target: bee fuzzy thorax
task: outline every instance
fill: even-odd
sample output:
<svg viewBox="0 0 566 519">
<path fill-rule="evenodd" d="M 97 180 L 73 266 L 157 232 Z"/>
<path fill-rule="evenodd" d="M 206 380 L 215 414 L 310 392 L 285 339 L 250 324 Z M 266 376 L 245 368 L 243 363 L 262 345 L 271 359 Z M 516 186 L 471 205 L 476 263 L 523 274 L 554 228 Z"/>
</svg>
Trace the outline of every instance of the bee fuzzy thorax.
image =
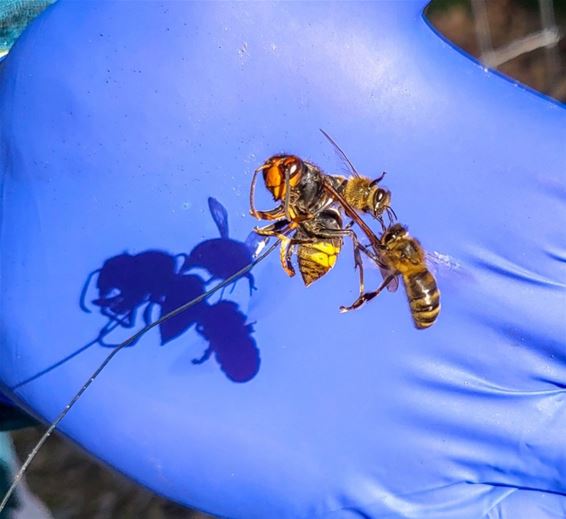
<svg viewBox="0 0 566 519">
<path fill-rule="evenodd" d="M 366 210 L 368 207 L 368 201 L 371 190 L 370 179 L 363 177 L 352 177 L 347 180 L 344 190 L 344 197 L 352 206 L 359 210 Z"/>
</svg>

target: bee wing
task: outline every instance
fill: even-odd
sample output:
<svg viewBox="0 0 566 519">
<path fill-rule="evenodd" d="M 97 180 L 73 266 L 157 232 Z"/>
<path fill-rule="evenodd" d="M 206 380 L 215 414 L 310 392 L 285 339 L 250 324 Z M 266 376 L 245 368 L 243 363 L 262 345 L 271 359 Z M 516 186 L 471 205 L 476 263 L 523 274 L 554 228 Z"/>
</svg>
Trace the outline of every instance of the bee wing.
<svg viewBox="0 0 566 519">
<path fill-rule="evenodd" d="M 221 238 L 225 238 L 225 239 L 229 237 L 228 214 L 225 208 L 219 201 L 212 197 L 209 197 L 208 200 L 209 209 L 212 217 L 218 228 Z"/>
<path fill-rule="evenodd" d="M 320 129 L 321 133 L 327 138 L 334 148 L 337 154 L 340 159 L 347 167 L 347 168 L 354 176 L 359 177 L 361 176 L 354 166 L 348 158 L 345 153 L 332 138 L 331 136 L 322 129 Z"/>
<path fill-rule="evenodd" d="M 426 251 L 426 261 L 430 272 L 438 279 L 442 279 L 444 284 L 459 284 L 463 282 L 469 282 L 474 280 L 473 276 L 471 272 L 463 267 L 456 259 L 446 254 L 435 251 Z"/>
<path fill-rule="evenodd" d="M 260 254 L 267 244 L 269 237 L 265 237 L 261 236 L 254 232 L 251 232 L 247 237 L 245 241 L 245 246 L 249 249 L 251 253 L 253 258 L 256 258 Z"/>
<path fill-rule="evenodd" d="M 457 272 L 461 272 L 462 268 L 460 264 L 452 257 L 446 254 L 441 253 L 437 251 L 426 251 L 425 255 L 427 263 L 430 269 L 433 273 L 438 274 L 445 273 L 449 271 Z"/>
<path fill-rule="evenodd" d="M 398 290 L 399 284 L 399 276 L 395 275 L 394 276 L 387 286 L 387 290 L 390 292 L 394 292 Z M 379 268 L 382 276 L 384 280 L 390 276 L 395 273 L 385 268 L 380 266 Z"/>
</svg>

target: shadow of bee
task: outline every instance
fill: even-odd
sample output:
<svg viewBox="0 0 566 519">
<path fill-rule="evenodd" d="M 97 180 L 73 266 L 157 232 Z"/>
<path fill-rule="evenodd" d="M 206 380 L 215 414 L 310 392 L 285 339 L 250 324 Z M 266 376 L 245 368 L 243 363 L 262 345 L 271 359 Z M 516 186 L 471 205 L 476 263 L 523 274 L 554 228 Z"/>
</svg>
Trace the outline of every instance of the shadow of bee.
<svg viewBox="0 0 566 519">
<path fill-rule="evenodd" d="M 215 199 L 209 196 L 208 203 L 211 215 L 219 231 L 220 237 L 201 242 L 188 254 L 181 268 L 181 273 L 197 268 L 202 268 L 208 271 L 212 277 L 206 282 L 217 280 L 225 280 L 236 272 L 252 262 L 258 245 L 263 240 L 253 231 L 244 242 L 229 238 L 229 227 L 227 210 Z M 250 271 L 243 276 L 248 279 L 250 296 L 255 288 L 254 277 Z M 231 292 L 235 288 L 233 284 Z"/>
<path fill-rule="evenodd" d="M 103 266 L 89 275 L 81 293 L 80 306 L 85 312 L 92 312 L 86 302 L 88 293 L 94 285 L 97 295 L 90 301 L 108 320 L 95 342 L 103 346 L 116 347 L 103 339 L 116 327 L 133 328 L 136 324 L 138 312 L 143 311 L 143 322 L 148 325 L 152 320 L 152 310 L 157 305 L 160 318 L 182 305 L 204 294 L 207 289 L 207 284 L 216 279 L 226 279 L 253 261 L 253 245 L 262 239 L 253 234 L 246 243 L 228 238 L 228 218 L 226 209 L 215 199 L 209 198 L 209 206 L 212 216 L 220 231 L 221 237 L 204 241 L 194 247 L 190 254 L 173 254 L 158 250 L 148 250 L 135 255 L 124 253 L 110 258 L 104 262 Z M 197 333 L 208 342 L 208 347 L 203 355 L 192 362 L 197 365 L 206 362 L 213 353 L 222 370 L 231 381 L 238 382 L 247 382 L 257 374 L 260 361 L 259 350 L 253 337 L 253 326 L 246 323 L 247 317 L 235 302 L 221 300 L 213 305 L 204 300 L 175 316 L 159 324 L 160 342 L 164 345 L 178 338 L 194 326 Z M 206 280 L 188 270 L 200 268 L 210 273 L 212 277 Z M 253 276 L 248 272 L 247 276 L 251 293 L 255 288 Z M 185 258 L 179 269 L 180 258 Z"/>
</svg>

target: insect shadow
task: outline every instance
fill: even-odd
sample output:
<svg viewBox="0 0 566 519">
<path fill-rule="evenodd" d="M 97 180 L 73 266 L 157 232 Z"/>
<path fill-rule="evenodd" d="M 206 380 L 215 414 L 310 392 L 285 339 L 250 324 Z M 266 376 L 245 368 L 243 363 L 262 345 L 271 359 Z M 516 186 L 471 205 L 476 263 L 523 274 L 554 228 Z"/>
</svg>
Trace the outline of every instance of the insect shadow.
<svg viewBox="0 0 566 519">
<path fill-rule="evenodd" d="M 152 321 L 152 315 L 157 307 L 160 318 L 185 303 L 205 293 L 210 283 L 223 281 L 252 262 L 262 239 L 254 233 L 250 234 L 245 242 L 230 238 L 227 211 L 215 198 L 209 198 L 208 202 L 211 215 L 218 228 L 220 237 L 202 241 L 189 252 L 174 255 L 162 250 L 149 250 L 133 255 L 126 252 L 107 259 L 100 268 L 88 275 L 80 295 L 80 308 L 87 313 L 98 312 L 107 318 L 97 337 L 62 360 L 20 383 L 15 388 L 33 380 L 66 362 L 94 344 L 109 347 L 119 346 L 108 341 L 109 334 L 119 328 L 134 329 L 140 320 L 146 325 Z M 209 344 L 204 352 L 191 362 L 196 365 L 206 362 L 213 356 L 223 372 L 233 382 L 247 382 L 254 378 L 259 371 L 260 361 L 259 349 L 253 336 L 253 323 L 247 323 L 247 317 L 236 302 L 223 299 L 223 289 L 220 300 L 212 304 L 205 299 L 159 325 L 160 341 L 164 345 L 178 338 L 193 328 Z M 248 280 L 250 296 L 255 289 L 254 276 L 249 272 L 244 275 Z M 89 293 L 97 296 L 88 301 Z M 239 279 L 231 287 L 232 292 Z"/>
</svg>

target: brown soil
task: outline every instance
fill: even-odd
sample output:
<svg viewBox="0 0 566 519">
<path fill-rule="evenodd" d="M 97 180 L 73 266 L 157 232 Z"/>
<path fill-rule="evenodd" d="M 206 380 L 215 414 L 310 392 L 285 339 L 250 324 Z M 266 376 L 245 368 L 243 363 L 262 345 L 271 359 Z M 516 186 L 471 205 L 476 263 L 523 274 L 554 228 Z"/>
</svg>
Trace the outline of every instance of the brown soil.
<svg viewBox="0 0 566 519">
<path fill-rule="evenodd" d="M 123 476 L 97 463 L 69 442 L 54 435 L 38 454 L 28 470 L 26 479 L 29 487 L 50 509 L 55 519 L 201 519 L 206 519 L 210 516 L 187 509 L 160 497 L 132 482 Z M 23 460 L 44 431 L 43 427 L 24 429 L 11 433 L 19 460 Z"/>
</svg>

